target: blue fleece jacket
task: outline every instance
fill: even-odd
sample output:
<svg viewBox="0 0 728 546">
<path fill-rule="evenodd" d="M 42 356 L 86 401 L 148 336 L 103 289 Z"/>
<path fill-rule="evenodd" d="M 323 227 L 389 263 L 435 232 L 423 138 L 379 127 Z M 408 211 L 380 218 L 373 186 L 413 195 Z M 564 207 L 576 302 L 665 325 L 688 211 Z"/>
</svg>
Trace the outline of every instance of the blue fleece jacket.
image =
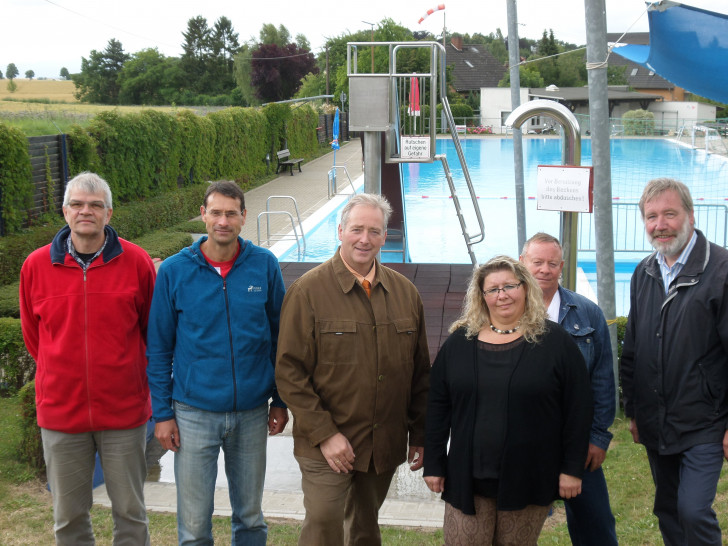
<svg viewBox="0 0 728 546">
<path fill-rule="evenodd" d="M 285 407 L 275 389 L 274 370 L 280 311 L 285 290 L 279 265 L 273 253 L 240 238 L 241 252 L 224 280 L 205 259 L 200 249 L 203 238 L 164 261 L 158 271 L 149 319 L 147 346 L 148 365 L 147 372 L 151 392 L 153 416 L 157 422 L 174 418 L 172 399 L 206 411 L 228 412 L 252 409 L 266 402 L 273 396 L 273 406 Z"/>
</svg>

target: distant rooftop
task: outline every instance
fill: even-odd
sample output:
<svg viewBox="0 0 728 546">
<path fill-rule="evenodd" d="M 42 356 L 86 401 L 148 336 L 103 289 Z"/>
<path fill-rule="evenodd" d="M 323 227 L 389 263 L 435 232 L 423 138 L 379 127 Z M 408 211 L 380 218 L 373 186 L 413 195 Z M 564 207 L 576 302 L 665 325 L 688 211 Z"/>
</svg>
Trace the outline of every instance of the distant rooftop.
<svg viewBox="0 0 728 546">
<path fill-rule="evenodd" d="M 506 67 L 501 63 L 489 52 L 485 46 L 480 44 L 464 45 L 460 37 L 454 36 L 447 48 L 446 55 L 447 66 L 453 66 L 453 85 L 458 92 L 469 91 L 479 91 L 483 87 L 496 87 L 506 72 Z"/>
</svg>

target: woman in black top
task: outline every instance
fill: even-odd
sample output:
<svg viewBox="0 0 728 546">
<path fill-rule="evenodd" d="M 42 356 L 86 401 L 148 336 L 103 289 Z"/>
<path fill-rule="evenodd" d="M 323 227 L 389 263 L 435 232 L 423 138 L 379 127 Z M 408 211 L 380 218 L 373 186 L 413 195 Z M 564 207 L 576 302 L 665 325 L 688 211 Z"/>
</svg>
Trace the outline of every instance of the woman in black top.
<svg viewBox="0 0 728 546">
<path fill-rule="evenodd" d="M 432 368 L 425 441 L 425 481 L 432 491 L 441 492 L 446 504 L 444 531 L 446 544 L 535 544 L 552 503 L 557 498 L 570 498 L 580 493 L 582 475 L 586 459 L 592 415 L 591 393 L 587 371 L 581 353 L 569 335 L 556 324 L 547 320 L 540 287 L 522 263 L 506 256 L 497 256 L 475 270 L 467 294 L 462 315 L 450 328 L 451 334 L 440 350 Z"/>
</svg>

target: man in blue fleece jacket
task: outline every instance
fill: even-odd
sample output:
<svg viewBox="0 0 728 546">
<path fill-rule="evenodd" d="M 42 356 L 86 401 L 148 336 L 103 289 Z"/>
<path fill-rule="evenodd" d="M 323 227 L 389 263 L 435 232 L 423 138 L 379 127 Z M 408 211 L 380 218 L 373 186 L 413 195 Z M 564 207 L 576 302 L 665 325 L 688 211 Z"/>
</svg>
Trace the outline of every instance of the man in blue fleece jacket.
<svg viewBox="0 0 728 546">
<path fill-rule="evenodd" d="M 281 306 L 285 290 L 278 262 L 271 252 L 239 237 L 246 215 L 243 191 L 233 182 L 212 182 L 205 195 L 201 213 L 209 235 L 163 262 L 158 272 L 148 328 L 148 372 L 156 437 L 164 448 L 174 451 L 179 544 L 212 543 L 212 518 L 219 452 L 223 448 L 232 512 L 232 545 L 262 545 L 266 544 L 267 530 L 261 508 L 266 462 L 266 432 L 272 435 L 282 432 L 288 420 L 288 413 L 275 388 L 274 371 Z"/>
</svg>

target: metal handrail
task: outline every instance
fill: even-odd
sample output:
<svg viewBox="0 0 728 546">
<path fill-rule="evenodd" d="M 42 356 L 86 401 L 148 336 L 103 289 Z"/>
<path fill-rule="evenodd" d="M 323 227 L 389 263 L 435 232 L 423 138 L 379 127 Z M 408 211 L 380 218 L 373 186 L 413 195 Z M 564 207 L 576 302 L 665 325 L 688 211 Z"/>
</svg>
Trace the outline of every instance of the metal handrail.
<svg viewBox="0 0 728 546">
<path fill-rule="evenodd" d="M 261 217 L 265 216 L 266 220 L 266 237 L 265 242 L 269 247 L 272 241 L 278 241 L 295 239 L 300 253 L 301 248 L 301 241 L 303 241 L 303 252 L 306 253 L 306 243 L 299 211 L 296 200 L 293 196 L 277 195 L 270 195 L 266 201 L 266 210 L 258 214 L 257 219 L 257 235 L 258 245 L 261 245 L 260 223 Z M 270 235 L 270 224 L 269 220 L 271 215 L 279 215 L 281 214 L 287 215 L 290 219 L 293 235 Z M 297 221 L 298 229 L 291 213 L 287 211 L 277 210 L 270 210 L 270 202 L 275 199 L 284 199 L 292 201 L 294 206 Z"/>
<path fill-rule="evenodd" d="M 339 194 L 336 187 L 335 169 L 344 169 L 345 172 L 352 190 L 352 194 L 356 194 L 356 190 L 354 186 L 348 170 L 345 165 L 333 165 L 329 172 L 328 197 L 329 200 L 333 198 L 334 196 Z M 334 175 L 335 176 L 331 177 L 332 171 L 334 171 Z"/>
</svg>

